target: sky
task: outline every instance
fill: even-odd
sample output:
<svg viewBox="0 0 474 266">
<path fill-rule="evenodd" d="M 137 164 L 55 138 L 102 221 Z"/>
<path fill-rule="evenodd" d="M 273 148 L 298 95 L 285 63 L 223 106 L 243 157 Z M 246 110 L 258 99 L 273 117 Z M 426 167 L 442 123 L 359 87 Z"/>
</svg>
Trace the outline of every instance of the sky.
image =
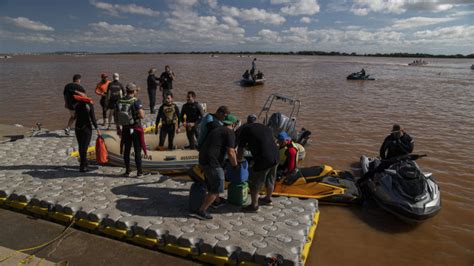
<svg viewBox="0 0 474 266">
<path fill-rule="evenodd" d="M 113 0 L 0 0 L 0 53 L 33 53 L 63 51 L 108 52 L 166 52 L 217 51 L 229 52 L 250 51 L 273 51 L 277 52 L 298 51 L 331 51 L 365 53 L 390 53 L 394 52 L 444 54 L 474 54 L 474 0 L 241 0 L 164 0 L 160 1 L 148 0 L 129 1 Z"/>
</svg>

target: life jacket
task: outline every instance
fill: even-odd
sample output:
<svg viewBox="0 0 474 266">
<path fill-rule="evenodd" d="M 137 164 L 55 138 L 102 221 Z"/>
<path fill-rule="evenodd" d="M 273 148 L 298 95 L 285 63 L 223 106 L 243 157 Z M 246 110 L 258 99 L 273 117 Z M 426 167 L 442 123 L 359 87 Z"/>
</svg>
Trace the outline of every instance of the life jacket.
<svg viewBox="0 0 474 266">
<path fill-rule="evenodd" d="M 109 79 L 108 81 L 107 79 L 105 83 L 104 84 L 101 80 L 97 85 L 95 91 L 95 92 L 97 95 L 101 95 L 105 93 L 107 93 L 108 87 L 108 86 L 110 83 Z"/>
<path fill-rule="evenodd" d="M 279 162 L 279 166 L 284 167 L 286 166 L 287 162 L 287 158 L 289 154 L 288 151 L 288 149 L 292 147 L 296 150 L 295 163 L 295 167 L 298 167 L 299 150 L 295 143 L 292 141 L 281 147 L 280 146 L 279 152 L 280 158 Z"/>
<path fill-rule="evenodd" d="M 178 121 L 178 115 L 175 110 L 176 109 L 176 105 L 173 103 L 169 105 L 165 104 L 163 106 L 163 112 L 164 116 L 163 123 L 167 125 L 169 125 L 176 124 Z"/>
<path fill-rule="evenodd" d="M 118 82 L 111 82 L 108 88 L 110 96 L 109 99 L 110 102 L 115 102 L 121 99 L 122 97 L 122 87 L 120 83 Z"/>
<path fill-rule="evenodd" d="M 116 111 L 117 123 L 122 126 L 127 126 L 134 125 L 139 119 L 137 114 L 137 110 L 135 110 L 134 105 L 134 103 L 138 100 L 134 97 L 128 99 L 124 98 L 118 100 L 116 107 Z"/>
<path fill-rule="evenodd" d="M 81 102 L 89 103 L 93 104 L 93 103 L 92 99 L 86 96 L 82 96 L 77 94 L 74 94 L 73 97 L 76 101 Z"/>
</svg>

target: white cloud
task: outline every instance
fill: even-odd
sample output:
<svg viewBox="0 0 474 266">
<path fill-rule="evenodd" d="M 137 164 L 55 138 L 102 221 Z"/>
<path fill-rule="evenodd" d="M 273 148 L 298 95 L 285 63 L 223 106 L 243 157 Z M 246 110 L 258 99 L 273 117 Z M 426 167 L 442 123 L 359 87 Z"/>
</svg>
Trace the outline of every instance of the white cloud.
<svg viewBox="0 0 474 266">
<path fill-rule="evenodd" d="M 468 25 L 462 25 L 460 26 L 454 26 L 450 27 L 438 28 L 434 30 L 430 30 L 418 31 L 413 34 L 414 37 L 418 39 L 422 39 L 434 41 L 438 40 L 442 40 L 446 41 L 447 40 L 454 43 L 458 40 L 470 40 L 470 44 L 474 43 L 474 26 Z"/>
<path fill-rule="evenodd" d="M 250 21 L 259 21 L 265 23 L 273 24 L 278 25 L 283 24 L 286 20 L 284 17 L 278 14 L 274 13 L 267 12 L 266 10 L 262 9 L 253 8 L 249 9 L 241 9 L 234 7 L 222 6 L 222 11 L 225 15 L 238 18 L 243 20 Z"/>
<path fill-rule="evenodd" d="M 286 5 L 279 10 L 284 14 L 292 16 L 307 15 L 313 15 L 319 12 L 320 11 L 320 7 L 316 0 L 298 0 L 284 1 L 280 1 L 276 0 L 278 1 L 272 1 L 272 3 L 278 4 L 282 3 Z"/>
<path fill-rule="evenodd" d="M 239 25 L 238 21 L 233 18 L 229 16 L 226 16 L 222 18 L 223 21 L 230 26 L 235 27 L 239 26 Z"/>
<path fill-rule="evenodd" d="M 309 17 L 302 17 L 300 20 L 301 23 L 308 23 L 306 24 L 311 23 L 311 18 Z"/>
<path fill-rule="evenodd" d="M 171 12 L 171 17 L 166 19 L 166 21 L 169 25 L 173 36 L 177 42 L 186 43 L 215 44 L 232 44 L 241 42 L 244 38 L 245 30 L 238 26 L 238 22 L 231 17 L 224 17 L 223 20 L 226 23 L 219 23 L 218 19 L 214 16 L 200 16 L 195 12 L 188 9 L 177 9 Z"/>
<path fill-rule="evenodd" d="M 440 18 L 418 17 L 410 17 L 412 18 L 405 19 L 395 20 L 393 26 L 392 24 L 391 28 L 398 29 L 406 29 L 419 27 L 432 25 L 451 21 L 455 19 L 456 18 Z"/>
<path fill-rule="evenodd" d="M 354 0 L 354 3 L 351 9 L 352 12 L 357 15 L 364 16 L 371 12 L 395 13 L 398 14 L 402 13 L 406 11 L 404 8 L 405 4 L 405 0 Z"/>
<path fill-rule="evenodd" d="M 131 25 L 114 24 L 110 24 L 106 22 L 100 22 L 96 23 L 93 23 L 89 25 L 94 29 L 98 31 L 104 31 L 112 33 L 124 33 L 129 32 L 135 30 L 135 28 Z"/>
<path fill-rule="evenodd" d="M 99 2 L 92 0 L 91 4 L 97 8 L 104 10 L 109 13 L 116 16 L 120 13 L 126 13 L 138 15 L 153 16 L 157 16 L 161 13 L 158 11 L 156 11 L 150 8 L 144 7 L 134 4 L 120 5 L 122 4 L 112 4 L 104 2 Z"/>
<path fill-rule="evenodd" d="M 458 6 L 465 5 L 470 5 L 474 3 L 470 0 L 354 0 L 350 11 L 357 15 L 364 16 L 371 12 L 391 13 L 400 14 L 405 12 L 408 10 L 418 11 L 439 12 L 450 10 Z"/>
<path fill-rule="evenodd" d="M 14 40 L 29 43 L 51 43 L 56 41 L 56 40 L 53 36 L 49 36 L 42 33 L 29 33 L 17 32 L 13 32 L 2 30 L 0 28 L 0 40 Z"/>
<path fill-rule="evenodd" d="M 281 42 L 281 37 L 279 36 L 279 32 L 274 31 L 267 29 L 261 29 L 257 34 L 260 38 L 258 39 L 264 42 L 272 43 L 276 43 Z"/>
<path fill-rule="evenodd" d="M 8 22 L 18 27 L 36 31 L 54 31 L 54 28 L 46 25 L 40 22 L 33 21 L 25 17 L 16 17 L 18 18 L 5 17 L 4 19 Z"/>
</svg>

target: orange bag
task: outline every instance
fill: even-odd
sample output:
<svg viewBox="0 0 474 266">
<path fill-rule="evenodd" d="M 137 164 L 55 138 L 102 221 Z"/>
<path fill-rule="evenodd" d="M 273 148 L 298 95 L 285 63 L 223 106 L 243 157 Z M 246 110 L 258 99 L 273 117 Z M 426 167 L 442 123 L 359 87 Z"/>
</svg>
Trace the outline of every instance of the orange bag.
<svg viewBox="0 0 474 266">
<path fill-rule="evenodd" d="M 105 164 L 108 163 L 108 153 L 105 145 L 104 140 L 102 136 L 98 136 L 96 140 L 96 159 L 97 163 L 101 164 Z"/>
</svg>

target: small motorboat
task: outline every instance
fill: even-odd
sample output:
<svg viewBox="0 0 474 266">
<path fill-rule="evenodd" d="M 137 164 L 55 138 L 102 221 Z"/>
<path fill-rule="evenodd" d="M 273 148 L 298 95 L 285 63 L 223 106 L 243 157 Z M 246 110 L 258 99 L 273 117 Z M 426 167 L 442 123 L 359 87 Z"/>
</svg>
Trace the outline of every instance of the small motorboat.
<svg viewBox="0 0 474 266">
<path fill-rule="evenodd" d="M 415 60 L 412 62 L 407 64 L 410 66 L 423 66 L 428 65 L 428 63 L 422 59 L 418 59 L 420 60 Z"/>
<path fill-rule="evenodd" d="M 288 133 L 288 134 L 296 144 L 300 144 L 299 151 L 300 153 L 304 153 L 304 147 L 307 143 L 311 134 L 311 132 L 303 127 L 299 132 L 297 126 L 297 121 L 301 105 L 301 101 L 299 99 L 278 94 L 271 94 L 267 99 L 258 115 L 258 120 L 263 119 L 262 124 L 269 126 L 272 130 L 275 139 L 282 130 Z M 273 104 L 280 106 L 287 104 L 288 106 L 287 110 L 276 110 L 272 108 Z"/>
<path fill-rule="evenodd" d="M 185 132 L 181 132 L 176 134 L 174 139 L 175 149 L 171 150 L 164 149 L 160 150 L 158 146 L 159 142 L 159 136 L 152 134 L 145 134 L 145 141 L 147 148 L 147 156 L 142 151 L 142 168 L 146 171 L 158 171 L 161 173 L 181 173 L 186 172 L 189 168 L 198 163 L 198 150 L 184 149 L 184 148 L 188 141 Z M 116 132 L 112 130 L 108 131 L 104 131 L 102 134 L 108 153 L 110 164 L 122 166 L 124 165 L 123 156 L 120 152 L 120 139 Z M 132 167 L 135 167 L 134 157 L 135 155 L 132 148 L 130 163 Z M 167 147 L 167 139 L 163 147 Z"/>
<path fill-rule="evenodd" d="M 382 171 L 377 171 L 373 175 L 360 180 L 360 187 L 362 191 L 372 197 L 379 206 L 387 211 L 392 213 L 403 220 L 410 222 L 420 222 L 436 215 L 441 210 L 441 200 L 439 188 L 431 173 L 423 173 L 415 161 L 416 160 L 427 155 L 418 155 L 413 154 L 405 155 L 388 160 L 390 166 Z M 375 168 L 382 162 L 378 159 L 370 158 L 364 155 L 360 158 L 363 175 L 370 170 Z"/>
<path fill-rule="evenodd" d="M 472 70 L 474 70 L 474 64 L 472 64 L 471 67 Z"/>
<path fill-rule="evenodd" d="M 363 75 L 359 72 L 354 72 L 356 73 L 353 73 L 347 76 L 347 80 L 374 80 L 376 79 L 369 76 L 371 75 Z"/>
<path fill-rule="evenodd" d="M 240 80 L 240 85 L 245 87 L 256 86 L 263 85 L 265 83 L 266 79 L 264 78 L 259 79 L 255 79 L 255 80 L 250 78 L 248 79 L 244 79 L 244 78 Z"/>
</svg>

